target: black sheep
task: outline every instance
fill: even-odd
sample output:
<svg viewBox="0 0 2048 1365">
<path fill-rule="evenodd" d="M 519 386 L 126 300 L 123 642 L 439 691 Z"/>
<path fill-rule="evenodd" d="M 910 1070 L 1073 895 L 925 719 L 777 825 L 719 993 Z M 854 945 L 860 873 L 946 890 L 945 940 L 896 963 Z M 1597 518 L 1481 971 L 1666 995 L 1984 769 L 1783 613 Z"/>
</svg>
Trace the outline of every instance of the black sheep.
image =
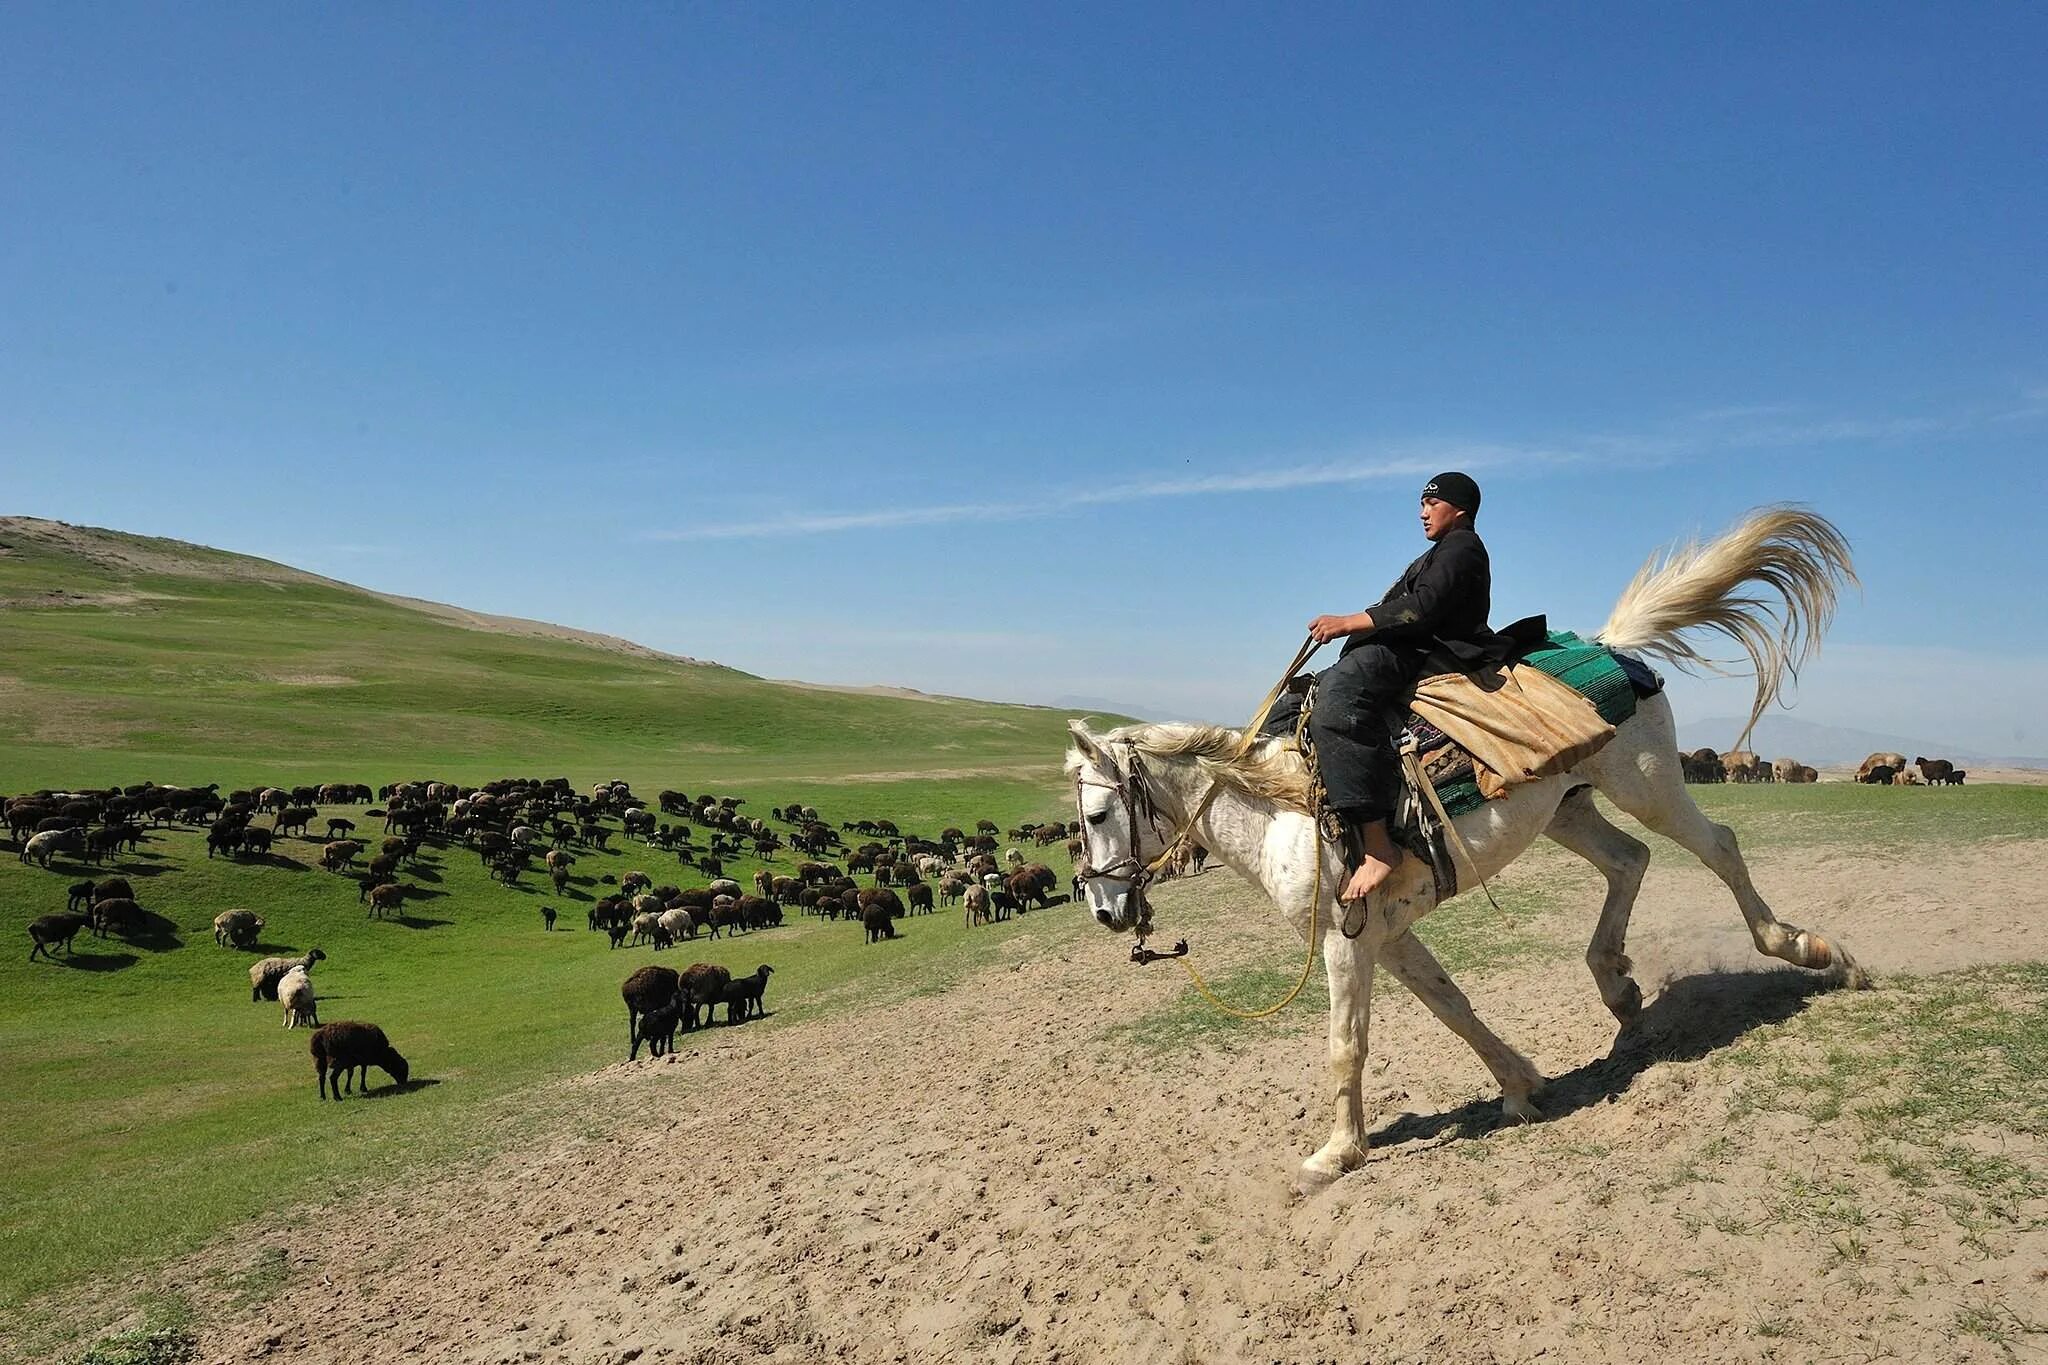
<svg viewBox="0 0 2048 1365">
<path fill-rule="evenodd" d="M 72 939 L 87 924 L 87 916 L 80 914 L 67 912 L 42 916 L 30 923 L 29 930 L 33 945 L 29 960 L 33 962 L 39 953 L 46 958 L 51 957 L 50 948 L 60 943 L 69 955 L 73 950 Z"/>
<path fill-rule="evenodd" d="M 680 994 L 667 1003 L 641 1015 L 635 1026 L 635 1040 L 628 1059 L 636 1058 L 638 1045 L 644 1041 L 649 1047 L 651 1057 L 659 1057 L 674 1050 L 676 1033 L 683 1022 L 685 1012 L 694 1009 Z"/>
<path fill-rule="evenodd" d="M 705 1010 L 704 1023 L 709 1023 L 716 1005 L 723 1002 L 725 989 L 732 979 L 730 971 L 724 967 L 697 962 L 679 975 L 679 989 L 688 1006 L 688 1027 L 694 1028 L 698 1026 L 697 1008 L 701 1005 Z"/>
<path fill-rule="evenodd" d="M 367 1092 L 367 1068 L 373 1065 L 385 1070 L 397 1085 L 404 1086 L 409 1078 L 409 1064 L 389 1043 L 380 1027 L 353 1020 L 320 1025 L 311 1036 L 310 1049 L 315 1065 L 320 1097 L 326 1099 L 332 1086 L 332 1098 L 339 1100 L 345 1089 L 354 1090 L 354 1073 L 361 1072 L 361 1088 Z"/>
<path fill-rule="evenodd" d="M 731 980 L 721 993 L 721 999 L 728 1007 L 728 1024 L 736 1024 L 753 1015 L 765 1014 L 763 1000 L 766 984 L 774 969 L 763 963 L 754 973 Z"/>
<path fill-rule="evenodd" d="M 680 987 L 679 974 L 673 969 L 662 966 L 645 966 L 634 971 L 622 984 L 621 993 L 629 1014 L 629 1060 L 633 1059 L 642 1040 L 639 1025 L 639 1017 L 677 1001 Z"/>
<path fill-rule="evenodd" d="M 883 938 L 894 939 L 897 935 L 893 925 L 893 919 L 886 905 L 873 902 L 862 913 L 862 922 L 865 930 L 867 943 L 872 944 Z"/>
</svg>

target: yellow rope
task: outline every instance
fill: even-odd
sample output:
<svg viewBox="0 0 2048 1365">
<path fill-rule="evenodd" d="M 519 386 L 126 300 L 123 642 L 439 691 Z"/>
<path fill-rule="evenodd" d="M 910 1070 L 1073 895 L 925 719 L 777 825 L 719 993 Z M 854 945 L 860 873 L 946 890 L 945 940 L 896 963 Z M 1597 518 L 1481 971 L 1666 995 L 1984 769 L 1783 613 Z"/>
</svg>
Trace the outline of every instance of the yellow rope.
<svg viewBox="0 0 2048 1365">
<path fill-rule="evenodd" d="M 1230 1005 L 1215 994 L 1186 955 L 1176 958 L 1200 994 L 1222 1012 L 1240 1019 L 1255 1020 L 1276 1014 L 1294 1001 L 1310 979 L 1316 954 L 1323 867 L 1323 843 L 1320 822 L 1311 814 L 1311 824 L 1315 831 L 1315 866 L 1306 955 L 1298 980 L 1282 999 L 1264 1010 L 1246 1011 Z M 1274 687 L 1270 690 L 1243 733 L 1236 755 L 1241 759 L 1257 741 L 1259 732 L 1288 682 L 1321 645 L 1312 636 L 1307 639 Z M 1207 792 L 1150 869 L 1155 874 L 1192 830 L 1219 790 L 1220 784 L 1212 780 Z"/>
<path fill-rule="evenodd" d="M 1322 883 L 1323 844 L 1319 825 L 1316 830 L 1315 877 L 1308 933 L 1308 946 L 1299 978 L 1283 998 L 1270 1007 L 1255 1011 L 1242 1010 L 1222 1000 L 1204 981 L 1189 957 L 1184 956 L 1177 959 L 1200 994 L 1221 1011 L 1238 1019 L 1255 1020 L 1275 1014 L 1293 1002 L 1307 983 L 1311 974 L 1317 947 L 1316 933 L 1319 920 L 1320 890 Z"/>
</svg>

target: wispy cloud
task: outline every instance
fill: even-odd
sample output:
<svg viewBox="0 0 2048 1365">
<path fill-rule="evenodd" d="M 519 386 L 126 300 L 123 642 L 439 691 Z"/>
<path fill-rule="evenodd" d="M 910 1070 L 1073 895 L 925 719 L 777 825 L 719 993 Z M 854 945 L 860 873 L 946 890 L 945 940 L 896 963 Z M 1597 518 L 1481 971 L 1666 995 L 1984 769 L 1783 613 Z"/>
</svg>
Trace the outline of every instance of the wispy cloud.
<svg viewBox="0 0 2048 1365">
<path fill-rule="evenodd" d="M 1448 445 L 1395 458 L 1304 463 L 1198 475 L 1164 476 L 1096 489 L 1043 490 L 1003 503 L 966 503 L 878 509 L 840 513 L 800 513 L 749 522 L 718 524 L 647 533 L 646 539 L 664 541 L 720 540 L 984 521 L 1019 521 L 1045 518 L 1075 507 L 1235 493 L 1277 492 L 1428 476 L 1451 464 L 1473 469 L 1569 460 L 1573 457 L 1558 452 L 1463 444 Z"/>
<path fill-rule="evenodd" d="M 1536 467 L 1647 468 L 1721 452 L 1880 443 L 1962 433 L 1998 422 L 2047 415 L 2048 411 L 1973 411 L 1946 415 L 1802 417 L 1788 404 L 1725 407 L 1692 413 L 1642 431 L 1598 434 L 1542 444 L 1464 441 L 1417 441 L 1384 446 L 1371 454 L 1313 460 L 1283 460 L 1209 473 L 1161 474 L 1101 488 L 1021 491 L 1015 500 L 799 513 L 746 522 L 715 524 L 648 533 L 645 539 L 663 541 L 725 540 L 962 523 L 1034 520 L 1076 507 L 1231 494 L 1281 492 L 1425 477 L 1449 466 L 1474 471 L 1509 468 L 1522 473 Z"/>
</svg>

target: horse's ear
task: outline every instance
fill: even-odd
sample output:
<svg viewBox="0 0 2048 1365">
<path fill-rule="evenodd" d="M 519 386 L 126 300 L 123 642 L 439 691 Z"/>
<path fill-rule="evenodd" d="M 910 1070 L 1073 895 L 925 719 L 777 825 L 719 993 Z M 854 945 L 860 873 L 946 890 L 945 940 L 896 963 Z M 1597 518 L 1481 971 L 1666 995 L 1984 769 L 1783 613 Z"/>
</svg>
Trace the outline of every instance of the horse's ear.
<svg viewBox="0 0 2048 1365">
<path fill-rule="evenodd" d="M 1069 719 L 1068 728 L 1073 746 L 1085 757 L 1092 761 L 1100 761 L 1102 755 L 1095 738 L 1081 719 Z"/>
</svg>

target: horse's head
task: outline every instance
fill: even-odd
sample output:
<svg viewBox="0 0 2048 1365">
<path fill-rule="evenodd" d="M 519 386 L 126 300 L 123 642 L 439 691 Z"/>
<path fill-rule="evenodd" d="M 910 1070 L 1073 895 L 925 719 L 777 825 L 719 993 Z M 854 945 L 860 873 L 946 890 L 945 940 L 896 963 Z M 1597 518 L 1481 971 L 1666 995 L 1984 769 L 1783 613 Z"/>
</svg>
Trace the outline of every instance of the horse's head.
<svg viewBox="0 0 2048 1365">
<path fill-rule="evenodd" d="M 1146 830 L 1153 845 L 1163 845 L 1163 838 L 1134 746 L 1093 735 L 1080 720 L 1069 721 L 1071 741 L 1065 765 L 1065 772 L 1076 788 L 1083 856 L 1076 875 L 1096 922 L 1114 931 L 1149 930 L 1152 912 L 1143 892 L 1149 877 L 1146 860 L 1163 852 L 1163 847 L 1146 847 Z"/>
</svg>

